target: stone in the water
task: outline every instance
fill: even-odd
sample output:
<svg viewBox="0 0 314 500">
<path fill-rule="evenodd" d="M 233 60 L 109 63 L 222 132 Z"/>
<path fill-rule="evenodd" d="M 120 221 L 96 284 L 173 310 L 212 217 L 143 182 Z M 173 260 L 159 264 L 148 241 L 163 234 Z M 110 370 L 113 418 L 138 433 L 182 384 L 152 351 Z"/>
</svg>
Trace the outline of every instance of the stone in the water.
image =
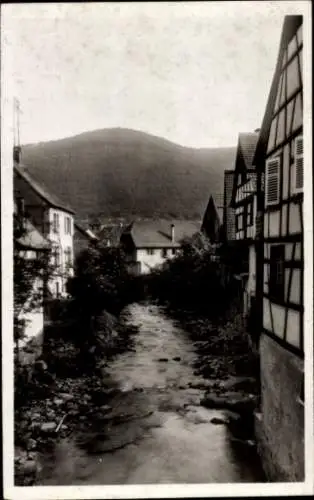
<svg viewBox="0 0 314 500">
<path fill-rule="evenodd" d="M 175 361 L 179 361 L 177 362 L 181 361 L 181 357 L 177 356 L 175 357 L 173 357 L 174 362 Z"/>
<path fill-rule="evenodd" d="M 159 358 L 159 360 L 157 361 L 162 362 L 168 362 L 168 358 Z"/>
<path fill-rule="evenodd" d="M 214 417 L 209 421 L 213 424 L 217 425 L 221 425 L 226 424 L 226 421 L 223 419 L 216 417 Z"/>
<path fill-rule="evenodd" d="M 201 405 L 210 408 L 223 409 L 225 408 L 240 414 L 245 413 L 252 413 L 257 405 L 257 397 L 250 395 L 246 395 L 236 392 L 227 392 L 222 395 L 212 394 L 206 394 L 204 398 L 201 401 Z"/>
</svg>

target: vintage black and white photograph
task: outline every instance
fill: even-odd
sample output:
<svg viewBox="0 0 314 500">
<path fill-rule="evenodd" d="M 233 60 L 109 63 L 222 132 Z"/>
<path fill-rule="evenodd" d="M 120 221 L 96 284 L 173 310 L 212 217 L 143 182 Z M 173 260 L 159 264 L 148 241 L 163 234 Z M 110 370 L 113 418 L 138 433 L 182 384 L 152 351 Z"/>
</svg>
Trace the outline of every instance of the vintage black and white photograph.
<svg viewBox="0 0 314 500">
<path fill-rule="evenodd" d="M 226 495 L 310 494 L 313 490 L 313 276 L 311 125 L 311 4 L 308 1 L 190 2 L 11 3 L 1 6 L 2 113 L 1 154 L 2 188 L 3 378 L 5 498 L 123 498 Z"/>
</svg>

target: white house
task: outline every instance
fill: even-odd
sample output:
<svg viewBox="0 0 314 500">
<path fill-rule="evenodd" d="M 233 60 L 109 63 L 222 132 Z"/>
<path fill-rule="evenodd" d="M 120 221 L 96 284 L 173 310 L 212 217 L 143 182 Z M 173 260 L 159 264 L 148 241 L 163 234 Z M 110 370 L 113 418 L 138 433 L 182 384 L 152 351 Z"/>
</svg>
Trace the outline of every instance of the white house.
<svg viewBox="0 0 314 500">
<path fill-rule="evenodd" d="M 74 211 L 52 194 L 31 175 L 21 163 L 15 161 L 14 168 L 14 197 L 23 208 L 25 216 L 33 225 L 51 244 L 51 265 L 55 268 L 49 283 L 49 291 L 53 297 L 58 297 L 66 294 L 66 283 L 69 276 L 73 275 L 73 245 L 74 223 Z"/>
<path fill-rule="evenodd" d="M 146 274 L 150 272 L 154 269 L 161 266 L 166 260 L 174 257 L 181 247 L 181 241 L 186 238 L 190 238 L 195 234 L 200 231 L 201 223 L 198 221 L 191 221 L 177 220 L 173 221 L 163 220 L 150 220 L 146 221 L 134 221 L 122 234 L 120 240 L 120 244 L 127 256 L 129 264 L 137 274 Z"/>
</svg>

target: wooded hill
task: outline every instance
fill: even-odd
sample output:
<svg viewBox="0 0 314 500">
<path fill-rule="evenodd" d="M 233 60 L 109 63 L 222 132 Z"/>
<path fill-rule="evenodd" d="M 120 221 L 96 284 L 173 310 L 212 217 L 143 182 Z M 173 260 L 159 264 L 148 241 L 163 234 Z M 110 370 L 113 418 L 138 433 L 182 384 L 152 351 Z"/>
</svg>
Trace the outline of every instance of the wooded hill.
<svg viewBox="0 0 314 500">
<path fill-rule="evenodd" d="M 224 170 L 234 168 L 235 148 L 205 148 L 197 149 L 180 146 L 162 138 L 129 129 L 118 128 L 98 130 L 59 140 L 23 146 L 22 153 L 22 160 L 30 172 L 53 193 L 72 206 L 80 219 L 90 216 L 117 217 L 128 218 L 133 217 L 152 218 L 182 218 L 195 219 L 203 216 L 210 194 L 223 193 L 223 180 Z"/>
</svg>

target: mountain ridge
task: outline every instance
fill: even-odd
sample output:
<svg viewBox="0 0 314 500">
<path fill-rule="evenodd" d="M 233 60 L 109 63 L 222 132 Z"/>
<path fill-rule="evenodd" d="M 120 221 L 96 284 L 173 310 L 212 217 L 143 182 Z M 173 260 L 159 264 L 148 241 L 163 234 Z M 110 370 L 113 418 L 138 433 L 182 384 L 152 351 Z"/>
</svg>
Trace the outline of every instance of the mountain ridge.
<svg viewBox="0 0 314 500">
<path fill-rule="evenodd" d="M 101 129 L 85 132 L 71 137 L 49 141 L 24 145 L 22 151 L 22 160 L 31 174 L 61 199 L 69 203 L 81 218 L 100 216 L 107 217 L 150 217 L 184 218 L 193 219 L 202 217 L 210 194 L 223 193 L 223 171 L 234 167 L 235 147 L 219 148 L 193 148 L 179 145 L 163 138 L 135 130 L 116 127 L 111 129 Z"/>
</svg>

